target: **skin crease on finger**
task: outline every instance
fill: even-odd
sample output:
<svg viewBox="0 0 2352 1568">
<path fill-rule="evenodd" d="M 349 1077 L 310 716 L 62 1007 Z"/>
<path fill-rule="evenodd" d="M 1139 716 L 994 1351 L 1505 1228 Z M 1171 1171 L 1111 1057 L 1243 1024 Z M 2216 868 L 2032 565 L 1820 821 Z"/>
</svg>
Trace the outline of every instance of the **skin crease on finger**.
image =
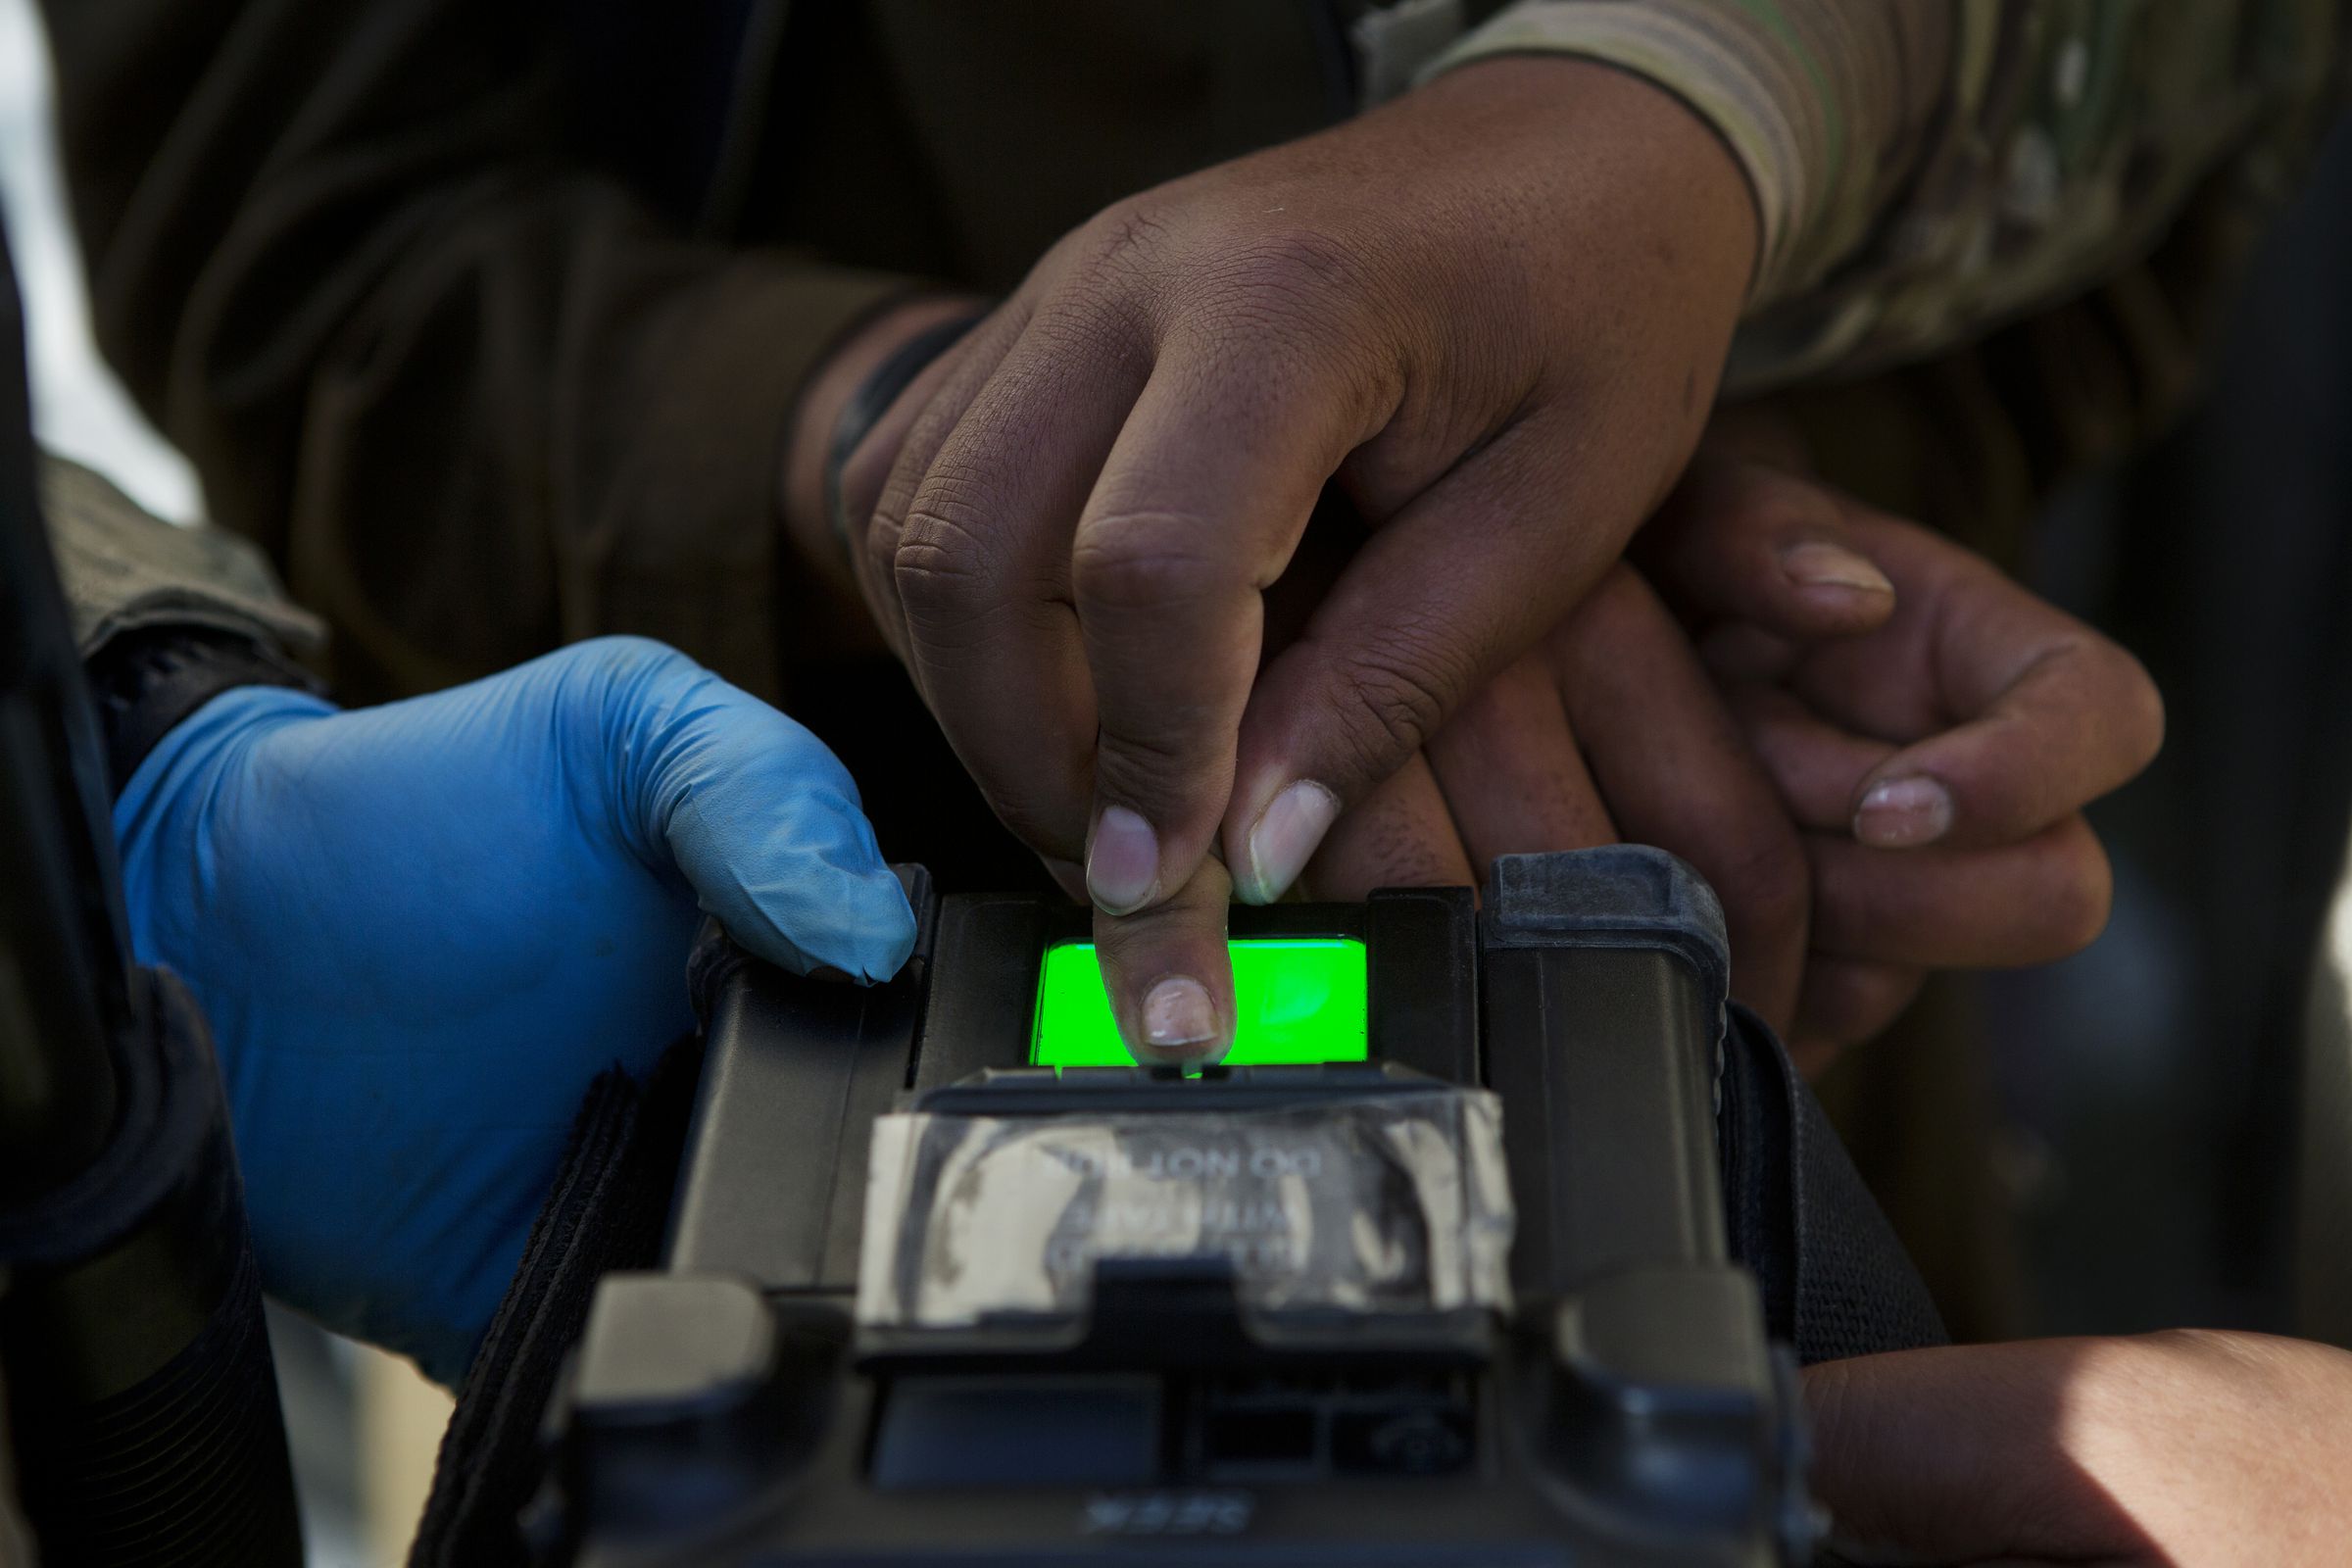
<svg viewBox="0 0 2352 1568">
<path fill-rule="evenodd" d="M 1088 866 L 1098 906 L 1134 911 L 1176 896 L 1220 831 L 1253 899 L 1279 893 L 1344 804 L 1366 797 L 1430 739 L 1449 708 L 1554 621 L 1665 490 L 1695 441 L 1752 264 L 1755 215 L 1740 169 L 1696 116 L 1644 82 L 1585 62 L 1513 60 L 1475 65 L 1334 130 L 1187 177 L 1115 207 L 1052 252 L 1002 314 L 1016 327 L 976 331 L 972 370 L 943 373 L 884 485 L 879 527 L 898 526 L 880 618 L 902 612 L 916 681 L 988 796 L 1043 854 Z M 1340 471 L 1379 527 L 1295 658 L 1257 668 L 1255 596 L 1277 578 L 1325 481 Z M 1175 947 L 1206 952 L 1206 906 L 1118 944 L 1105 965 L 1175 977 Z M 1094 797 L 1074 822 L 1064 781 L 1081 776 L 1091 744 Z M 1238 788 L 1234 767 L 1254 710 L 1257 773 Z M 1279 798 L 1281 832 L 1255 832 Z M 1094 708 L 1067 683 L 1082 668 Z"/>
</svg>

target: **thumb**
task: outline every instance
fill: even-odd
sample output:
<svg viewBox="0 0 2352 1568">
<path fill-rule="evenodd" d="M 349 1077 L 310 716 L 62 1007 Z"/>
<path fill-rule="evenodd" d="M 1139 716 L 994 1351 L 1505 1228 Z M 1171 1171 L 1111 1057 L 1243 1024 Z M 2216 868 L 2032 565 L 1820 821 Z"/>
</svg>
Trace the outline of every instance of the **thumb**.
<svg viewBox="0 0 2352 1568">
<path fill-rule="evenodd" d="M 613 663 L 607 730 L 618 738 L 619 793 L 639 845 L 658 862 L 666 858 L 693 888 L 701 906 L 753 954 L 798 973 L 828 966 L 869 983 L 887 979 L 903 965 L 915 940 L 914 918 L 902 888 L 885 863 L 849 773 L 825 746 L 800 724 L 663 645 L 617 637 L 586 645 Z"/>
</svg>

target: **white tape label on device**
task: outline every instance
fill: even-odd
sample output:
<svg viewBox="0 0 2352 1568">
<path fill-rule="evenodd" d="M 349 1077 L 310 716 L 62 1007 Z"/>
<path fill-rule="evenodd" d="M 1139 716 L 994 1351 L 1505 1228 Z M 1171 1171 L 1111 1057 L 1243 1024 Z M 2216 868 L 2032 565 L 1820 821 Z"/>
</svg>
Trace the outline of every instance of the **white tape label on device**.
<svg viewBox="0 0 2352 1568">
<path fill-rule="evenodd" d="M 1004 1116 L 912 1112 L 878 1118 L 871 1150 L 858 1306 L 860 1324 L 900 1329 L 967 1327 L 1001 1314 L 1075 1317 L 1086 1310 L 1100 1259 L 1218 1257 L 1230 1265 L 1241 1305 L 1265 1311 L 1334 1308 L 1359 1313 L 1431 1313 L 1471 1306 L 1507 1308 L 1512 1211 L 1501 1149 L 1499 1102 L 1488 1092 L 1448 1088 L 1257 1111 Z"/>
</svg>

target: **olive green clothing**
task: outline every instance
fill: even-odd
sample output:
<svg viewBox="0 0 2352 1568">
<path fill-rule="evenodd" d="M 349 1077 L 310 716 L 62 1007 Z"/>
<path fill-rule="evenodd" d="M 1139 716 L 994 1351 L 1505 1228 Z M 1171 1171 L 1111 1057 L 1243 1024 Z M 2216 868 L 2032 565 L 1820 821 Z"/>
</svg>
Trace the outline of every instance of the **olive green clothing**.
<svg viewBox="0 0 2352 1568">
<path fill-rule="evenodd" d="M 1735 393 L 1913 361 L 2079 291 L 2149 253 L 2199 185 L 2220 175 L 2247 183 L 2246 199 L 2265 209 L 2279 198 L 2340 94 L 2348 55 L 2338 0 L 2238 0 L 2171 5 L 2140 0 L 1970 0 L 1929 5 L 1869 0 L 1537 0 L 1499 15 L 1440 61 L 1441 69 L 1500 53 L 1559 51 L 1611 61 L 1674 88 L 1716 126 L 1747 172 L 1762 220 L 1763 254 L 1728 383 Z"/>
<path fill-rule="evenodd" d="M 2271 198 L 2326 97 L 2340 51 L 2332 4 L 2220 0 L 2195 5 L 1949 0 L 1549 0 L 1514 7 L 1225 0 L 873 0 L 858 6 L 752 1 L 730 90 L 663 65 L 710 7 L 482 5 L 475 0 L 49 0 L 71 190 L 91 266 L 100 341 L 143 404 L 199 466 L 214 516 L 265 545 L 301 600 L 336 627 L 336 681 L 357 697 L 448 684 L 594 632 L 659 635 L 758 692 L 776 694 L 805 610 L 774 514 L 782 436 L 803 377 L 844 329 L 915 278 L 1002 291 L 1059 234 L 1108 202 L 1179 173 L 1310 131 L 1396 83 L 1493 50 L 1562 49 L 1647 73 L 1710 117 L 1750 173 L 1769 239 L 1753 315 L 1733 359 L 1740 385 L 1823 380 L 1936 350 L 2111 276 L 2199 199 L 2247 213 Z M 2129 377 L 2173 362 L 2130 348 L 2122 374 L 2043 401 L 2057 420 L 2124 430 L 2157 402 Z M 1945 430 L 1931 419 L 1861 453 L 1929 483 Z M 704 157 L 672 156 L 714 114 L 724 124 Z M 1335 80 L 1333 31 L 1354 40 L 1353 82 Z"/>
<path fill-rule="evenodd" d="M 40 461 L 39 489 L 42 514 L 78 651 L 86 659 L 120 634 L 157 626 L 205 627 L 312 656 L 323 651 L 325 636 L 321 623 L 287 601 L 269 563 L 250 542 L 213 527 L 177 527 L 150 515 L 106 478 L 69 460 L 44 453 Z"/>
</svg>

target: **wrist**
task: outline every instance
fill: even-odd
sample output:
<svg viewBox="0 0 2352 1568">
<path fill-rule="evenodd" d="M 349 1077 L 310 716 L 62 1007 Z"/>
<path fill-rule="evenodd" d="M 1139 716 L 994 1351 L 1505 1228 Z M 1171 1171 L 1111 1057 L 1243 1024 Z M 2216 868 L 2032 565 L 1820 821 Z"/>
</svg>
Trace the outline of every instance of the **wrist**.
<svg viewBox="0 0 2352 1568">
<path fill-rule="evenodd" d="M 110 787 L 119 796 L 148 757 L 169 735 L 216 698 L 240 687 L 282 688 L 308 693 L 318 690 L 317 681 L 289 658 L 260 638 L 197 624 L 172 624 L 132 629 L 113 637 L 88 659 L 87 674 L 106 748 Z"/>
<path fill-rule="evenodd" d="M 1718 0 L 1518 0 L 1463 37 L 1422 74 L 1430 81 L 1476 62 L 1545 56 L 1608 64 L 1672 95 L 1714 131 L 1740 168 L 1759 223 L 1758 252 L 1746 303 L 1759 308 L 1814 285 L 1865 239 L 1918 153 L 1931 122 L 1944 104 L 1959 45 L 1949 5 L 1886 5 L 1883 0 L 1813 0 L 1802 6 L 1726 6 Z"/>
<path fill-rule="evenodd" d="M 208 960 L 236 958 L 235 945 L 205 929 L 197 907 L 218 867 L 247 860 L 255 848 L 239 830 L 257 819 L 243 808 L 241 784 L 253 748 L 281 728 L 338 712 L 336 706 L 311 690 L 279 685 L 242 684 L 216 693 L 160 738 L 123 782 L 114 803 L 113 817 L 133 952 L 139 962 L 168 964 L 189 978 L 209 1007 L 214 999 L 204 981 Z"/>
<path fill-rule="evenodd" d="M 805 564 L 853 596 L 856 584 L 843 555 L 828 500 L 827 473 L 834 461 L 834 442 L 844 413 L 872 376 L 907 343 L 950 321 L 967 319 L 985 308 L 978 299 L 956 294 L 925 294 L 887 307 L 848 334 L 808 378 L 795 409 L 785 448 L 779 486 L 779 511 L 789 548 Z"/>
<path fill-rule="evenodd" d="M 1550 246 L 1587 253 L 1614 244 L 1659 287 L 1696 290 L 1709 311 L 1736 321 L 1761 263 L 1764 231 L 1753 187 L 1738 156 L 1710 121 L 1669 85 L 1611 62 L 1568 55 L 1511 54 L 1473 59 L 1432 78 L 1405 99 L 1451 118 L 1476 144 L 1529 172 L 1549 212 L 1567 214 L 1573 228 L 1545 236 Z"/>
</svg>

